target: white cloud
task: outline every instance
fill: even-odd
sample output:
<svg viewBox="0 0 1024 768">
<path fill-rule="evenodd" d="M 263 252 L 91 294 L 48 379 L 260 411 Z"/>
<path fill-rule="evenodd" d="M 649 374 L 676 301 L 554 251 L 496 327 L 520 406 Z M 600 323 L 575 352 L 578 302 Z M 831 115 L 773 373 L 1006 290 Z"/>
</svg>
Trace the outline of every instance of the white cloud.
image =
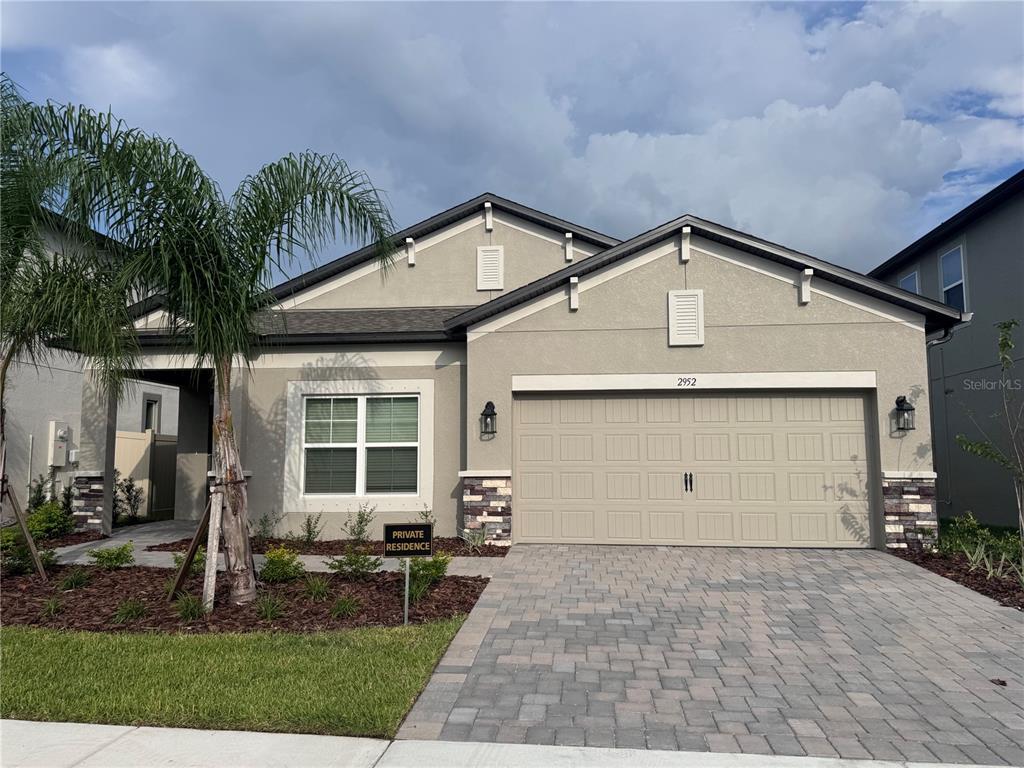
<svg viewBox="0 0 1024 768">
<path fill-rule="evenodd" d="M 13 54 L 5 27 L 6 66 L 40 91 L 31 95 L 105 106 L 144 128 L 173 137 L 202 161 L 226 189 L 267 160 L 308 147 L 341 154 L 387 187 L 399 221 L 406 224 L 488 189 L 621 236 L 630 236 L 687 210 L 856 267 L 870 267 L 936 222 L 935 213 L 960 207 L 1008 168 L 1023 162 L 1021 115 L 1024 111 L 1024 3 L 962 3 L 836 5 L 827 21 L 808 6 L 728 3 L 629 4 L 413 4 L 299 3 L 155 4 L 19 5 Z"/>
<path fill-rule="evenodd" d="M 108 45 L 72 46 L 66 52 L 64 62 L 67 81 L 73 94 L 84 103 L 99 108 L 127 106 L 139 101 L 146 102 L 167 100 L 171 93 L 172 86 L 170 79 L 166 77 L 160 66 L 135 46 L 127 43 L 116 43 Z"/>
</svg>

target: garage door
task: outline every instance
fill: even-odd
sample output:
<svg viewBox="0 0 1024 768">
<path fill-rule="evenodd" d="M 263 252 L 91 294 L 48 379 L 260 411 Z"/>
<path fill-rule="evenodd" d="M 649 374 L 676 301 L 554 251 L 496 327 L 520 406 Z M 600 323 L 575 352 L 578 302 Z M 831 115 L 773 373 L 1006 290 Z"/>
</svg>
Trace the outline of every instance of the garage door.
<svg viewBox="0 0 1024 768">
<path fill-rule="evenodd" d="M 522 396 L 515 401 L 514 539 L 519 542 L 861 547 L 870 546 L 864 396 L 858 393 L 731 394 L 682 396 L 675 394 Z"/>
</svg>

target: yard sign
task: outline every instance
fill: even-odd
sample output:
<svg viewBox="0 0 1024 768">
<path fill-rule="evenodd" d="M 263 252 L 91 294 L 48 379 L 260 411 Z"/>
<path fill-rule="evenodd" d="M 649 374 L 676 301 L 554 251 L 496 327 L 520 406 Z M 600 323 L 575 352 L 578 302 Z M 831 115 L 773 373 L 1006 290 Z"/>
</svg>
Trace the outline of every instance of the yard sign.
<svg viewBox="0 0 1024 768">
<path fill-rule="evenodd" d="M 387 524 L 383 525 L 384 556 L 405 558 L 404 624 L 408 624 L 410 557 L 432 557 L 432 543 L 433 523 L 405 523 L 403 524 Z"/>
</svg>

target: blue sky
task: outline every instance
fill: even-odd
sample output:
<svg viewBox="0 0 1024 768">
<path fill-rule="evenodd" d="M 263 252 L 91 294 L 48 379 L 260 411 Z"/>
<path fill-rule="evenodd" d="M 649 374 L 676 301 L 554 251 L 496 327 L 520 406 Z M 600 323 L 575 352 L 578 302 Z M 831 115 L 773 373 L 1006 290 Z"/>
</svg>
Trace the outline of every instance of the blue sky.
<svg viewBox="0 0 1024 768">
<path fill-rule="evenodd" d="M 340 154 L 385 189 L 399 225 L 406 225 L 488 190 L 623 238 L 688 211 L 855 268 L 868 270 L 1024 165 L 1024 3 L 656 3 L 458 3 L 3 3 L 2 66 L 33 100 L 52 99 L 108 108 L 131 123 L 172 138 L 198 158 L 228 193 L 243 176 L 285 153 L 309 148 Z"/>
</svg>

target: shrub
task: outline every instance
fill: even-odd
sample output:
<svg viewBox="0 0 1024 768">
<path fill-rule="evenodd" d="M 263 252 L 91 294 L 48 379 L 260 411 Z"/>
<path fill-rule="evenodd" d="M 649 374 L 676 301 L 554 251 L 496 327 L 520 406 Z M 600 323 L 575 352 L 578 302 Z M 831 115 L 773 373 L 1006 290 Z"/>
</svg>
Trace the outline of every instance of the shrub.
<svg viewBox="0 0 1024 768">
<path fill-rule="evenodd" d="M 974 568 L 988 553 L 996 562 L 1002 559 L 1014 565 L 1022 563 L 1021 539 L 1017 531 L 1009 530 L 996 532 L 991 528 L 980 523 L 970 511 L 946 522 L 939 537 L 939 550 L 946 553 L 965 553 Z"/>
<path fill-rule="evenodd" d="M 344 555 L 324 561 L 328 568 L 348 579 L 355 580 L 364 580 L 376 572 L 382 563 L 381 558 L 366 554 L 356 549 L 354 545 L 350 545 Z"/>
<path fill-rule="evenodd" d="M 262 542 L 274 537 L 277 525 L 282 520 L 282 516 L 271 513 L 265 513 L 258 518 L 253 536 L 258 541 Z"/>
<path fill-rule="evenodd" d="M 195 595 L 189 594 L 182 594 L 177 599 L 174 604 L 176 612 L 181 620 L 185 622 L 190 622 L 200 620 L 204 615 L 204 607 L 201 599 Z"/>
<path fill-rule="evenodd" d="M 51 484 L 50 480 L 44 475 L 40 474 L 35 481 L 30 481 L 28 495 L 26 502 L 27 511 L 30 513 L 37 509 L 48 501 Z"/>
<path fill-rule="evenodd" d="M 273 620 L 280 617 L 284 607 L 284 601 L 275 596 L 267 594 L 261 594 L 254 603 L 257 614 L 261 619 L 268 620 Z"/>
<path fill-rule="evenodd" d="M 433 514 L 432 509 L 429 505 L 423 503 L 423 509 L 419 512 L 417 514 L 415 522 L 436 525 L 436 518 Z"/>
<path fill-rule="evenodd" d="M 351 617 L 357 614 L 361 607 L 359 599 L 352 596 L 346 595 L 337 599 L 330 609 L 331 616 L 336 619 L 342 619 Z"/>
<path fill-rule="evenodd" d="M 369 529 L 375 517 L 376 506 L 365 503 L 361 503 L 354 517 L 349 512 L 349 517 L 346 523 L 342 527 L 343 532 L 356 544 L 366 544 L 369 540 Z"/>
<path fill-rule="evenodd" d="M 441 581 L 445 576 L 452 556 L 441 553 L 429 558 L 413 558 L 410 563 L 410 599 L 414 602 L 422 598 L 432 586 Z"/>
<path fill-rule="evenodd" d="M 32 561 L 28 545 L 20 531 L 16 530 L 12 535 L 9 542 L 3 550 L 0 565 L 4 574 L 10 576 L 20 575 L 25 573 L 34 572 L 35 567 Z M 45 570 L 56 565 L 56 553 L 51 549 L 38 550 L 39 558 Z"/>
<path fill-rule="evenodd" d="M 41 617 L 46 618 L 52 618 L 58 615 L 62 611 L 63 607 L 60 599 L 56 597 L 51 597 L 45 602 L 41 612 Z"/>
<path fill-rule="evenodd" d="M 265 554 L 265 562 L 259 573 L 260 579 L 266 583 L 273 583 L 286 582 L 299 578 L 304 574 L 305 570 L 296 552 L 284 546 L 270 548 Z"/>
<path fill-rule="evenodd" d="M 141 487 L 137 485 L 133 477 L 130 476 L 118 483 L 115 492 L 119 492 L 123 499 L 123 509 L 127 517 L 127 523 L 134 523 L 138 521 L 140 515 L 143 499 L 143 492 Z"/>
<path fill-rule="evenodd" d="M 95 561 L 97 565 L 105 569 L 112 570 L 119 567 L 132 565 L 134 562 L 133 542 L 129 541 L 121 546 L 90 550 L 86 554 Z"/>
<path fill-rule="evenodd" d="M 71 518 L 73 515 L 74 509 L 73 505 L 74 495 L 74 486 L 71 484 L 67 484 L 62 490 L 60 505 L 63 512 Z"/>
<path fill-rule="evenodd" d="M 138 619 L 145 615 L 146 611 L 146 606 L 139 600 L 134 598 L 130 598 L 123 601 L 117 606 L 112 620 L 114 624 L 124 624 Z"/>
<path fill-rule="evenodd" d="M 74 568 L 66 573 L 58 584 L 58 589 L 62 591 L 69 591 L 83 587 L 90 581 L 90 574 L 82 568 Z"/>
<path fill-rule="evenodd" d="M 5 551 L 14 546 L 16 539 L 16 530 L 15 526 L 9 526 L 0 529 L 0 552 Z"/>
<path fill-rule="evenodd" d="M 315 575 L 310 575 L 306 577 L 305 587 L 305 591 L 308 598 L 313 602 L 321 602 L 326 601 L 329 595 L 329 585 L 327 581 L 324 577 Z"/>
<path fill-rule="evenodd" d="M 75 527 L 73 517 L 65 513 L 60 503 L 56 501 L 49 501 L 36 508 L 26 519 L 29 530 L 34 539 L 48 539 L 60 537 L 73 532 Z"/>
<path fill-rule="evenodd" d="M 322 517 L 322 513 L 316 515 L 308 514 L 304 518 L 301 529 L 299 534 L 294 534 L 289 531 L 288 538 L 302 543 L 308 546 L 313 544 L 318 541 L 323 531 L 324 527 L 321 523 Z"/>
<path fill-rule="evenodd" d="M 189 569 L 189 575 L 196 575 L 204 573 L 206 562 L 206 556 L 205 547 L 199 546 L 196 551 Z M 184 562 L 187 552 L 178 552 L 173 554 L 174 569 L 179 570 Z"/>
<path fill-rule="evenodd" d="M 483 547 L 486 543 L 486 531 L 483 527 L 475 529 L 465 529 L 461 532 L 460 537 L 465 543 L 470 551 L 474 555 L 479 555 Z"/>
</svg>

